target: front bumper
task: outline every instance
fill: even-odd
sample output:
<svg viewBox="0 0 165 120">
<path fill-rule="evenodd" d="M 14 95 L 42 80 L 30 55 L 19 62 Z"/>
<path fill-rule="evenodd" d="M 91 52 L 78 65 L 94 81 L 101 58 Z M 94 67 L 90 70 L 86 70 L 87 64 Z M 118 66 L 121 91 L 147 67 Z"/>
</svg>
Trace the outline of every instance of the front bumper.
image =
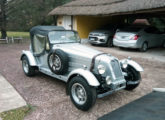
<svg viewBox="0 0 165 120">
<path fill-rule="evenodd" d="M 108 37 L 109 36 L 91 36 L 90 34 L 88 38 L 89 42 L 89 43 L 99 45 L 103 44 L 102 45 L 107 43 Z"/>
<path fill-rule="evenodd" d="M 138 48 L 137 43 L 137 41 L 135 40 L 124 41 L 120 40 L 114 38 L 113 41 L 113 45 L 115 46 L 127 48 Z"/>
<path fill-rule="evenodd" d="M 109 86 L 110 90 L 104 93 L 100 94 L 97 95 L 97 98 L 101 98 L 109 95 L 117 91 L 124 89 L 126 86 L 126 80 L 124 79 L 122 80 L 116 81 L 114 82 Z"/>
</svg>

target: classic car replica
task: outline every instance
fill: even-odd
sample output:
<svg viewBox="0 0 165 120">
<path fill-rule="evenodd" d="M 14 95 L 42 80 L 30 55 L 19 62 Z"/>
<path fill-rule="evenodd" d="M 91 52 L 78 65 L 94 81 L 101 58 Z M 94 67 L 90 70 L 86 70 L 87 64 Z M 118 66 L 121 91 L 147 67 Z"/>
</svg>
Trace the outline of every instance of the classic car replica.
<svg viewBox="0 0 165 120">
<path fill-rule="evenodd" d="M 56 26 L 37 26 L 30 29 L 31 41 L 30 50 L 26 51 L 24 49 L 21 57 L 23 70 L 27 76 L 31 76 L 35 75 L 35 71 L 38 70 L 43 73 L 63 81 L 66 82 L 66 91 L 68 95 L 70 95 L 71 100 L 76 107 L 81 110 L 86 111 L 91 108 L 94 104 L 97 98 L 101 98 L 108 95 L 112 94 L 114 92 L 124 89 L 128 90 L 132 90 L 136 88 L 139 84 L 141 80 L 140 72 L 144 70 L 139 64 L 129 58 L 120 61 L 115 57 L 109 54 L 98 51 L 83 45 L 81 45 L 81 40 L 79 37 L 77 32 L 72 30 L 66 30 L 62 27 Z"/>
</svg>

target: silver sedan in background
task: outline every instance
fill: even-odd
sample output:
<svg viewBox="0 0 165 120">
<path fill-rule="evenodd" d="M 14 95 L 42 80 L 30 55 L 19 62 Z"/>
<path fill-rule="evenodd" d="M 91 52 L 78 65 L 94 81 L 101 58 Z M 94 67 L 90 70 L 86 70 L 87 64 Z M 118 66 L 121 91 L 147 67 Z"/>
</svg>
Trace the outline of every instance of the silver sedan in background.
<svg viewBox="0 0 165 120">
<path fill-rule="evenodd" d="M 113 42 L 114 46 L 122 47 L 127 48 L 136 48 L 141 49 L 139 50 L 143 52 L 147 51 L 148 48 L 155 47 L 165 47 L 165 34 L 159 31 L 156 27 L 150 26 L 144 25 L 146 26 L 134 25 L 130 25 L 132 26 L 128 26 L 123 29 L 117 30 L 115 36 L 114 34 Z"/>
</svg>

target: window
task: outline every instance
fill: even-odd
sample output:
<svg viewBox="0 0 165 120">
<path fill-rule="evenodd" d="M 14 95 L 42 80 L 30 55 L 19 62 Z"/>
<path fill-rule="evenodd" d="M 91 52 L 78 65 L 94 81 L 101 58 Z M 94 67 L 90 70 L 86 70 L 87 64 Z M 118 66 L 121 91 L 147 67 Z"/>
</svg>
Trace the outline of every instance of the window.
<svg viewBox="0 0 165 120">
<path fill-rule="evenodd" d="M 50 34 L 48 35 L 49 37 L 50 43 L 54 44 L 57 43 L 75 43 L 80 42 L 80 37 L 79 39 L 78 33 L 71 31 L 53 31 L 48 33 Z"/>
<path fill-rule="evenodd" d="M 44 50 L 45 49 L 46 37 L 38 34 L 36 35 L 34 35 L 33 40 L 33 50 L 34 54 L 41 54 Z"/>
</svg>

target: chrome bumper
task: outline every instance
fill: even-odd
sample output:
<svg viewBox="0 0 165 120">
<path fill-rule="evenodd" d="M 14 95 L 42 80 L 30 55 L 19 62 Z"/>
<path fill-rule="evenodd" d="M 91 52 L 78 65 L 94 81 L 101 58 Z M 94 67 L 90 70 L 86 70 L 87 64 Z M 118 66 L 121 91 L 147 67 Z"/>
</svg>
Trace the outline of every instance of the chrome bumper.
<svg viewBox="0 0 165 120">
<path fill-rule="evenodd" d="M 127 48 L 138 48 L 137 43 L 137 41 L 135 40 L 124 41 L 115 39 L 113 39 L 113 45 L 115 46 Z"/>
<path fill-rule="evenodd" d="M 108 39 L 108 36 L 89 36 L 88 39 L 91 44 L 106 44 Z"/>
<path fill-rule="evenodd" d="M 113 82 L 111 85 L 110 84 L 111 90 L 104 93 L 100 94 L 97 95 L 97 98 L 102 98 L 111 94 L 117 91 L 124 89 L 126 86 L 126 81 L 124 80 L 120 81 Z"/>
</svg>

